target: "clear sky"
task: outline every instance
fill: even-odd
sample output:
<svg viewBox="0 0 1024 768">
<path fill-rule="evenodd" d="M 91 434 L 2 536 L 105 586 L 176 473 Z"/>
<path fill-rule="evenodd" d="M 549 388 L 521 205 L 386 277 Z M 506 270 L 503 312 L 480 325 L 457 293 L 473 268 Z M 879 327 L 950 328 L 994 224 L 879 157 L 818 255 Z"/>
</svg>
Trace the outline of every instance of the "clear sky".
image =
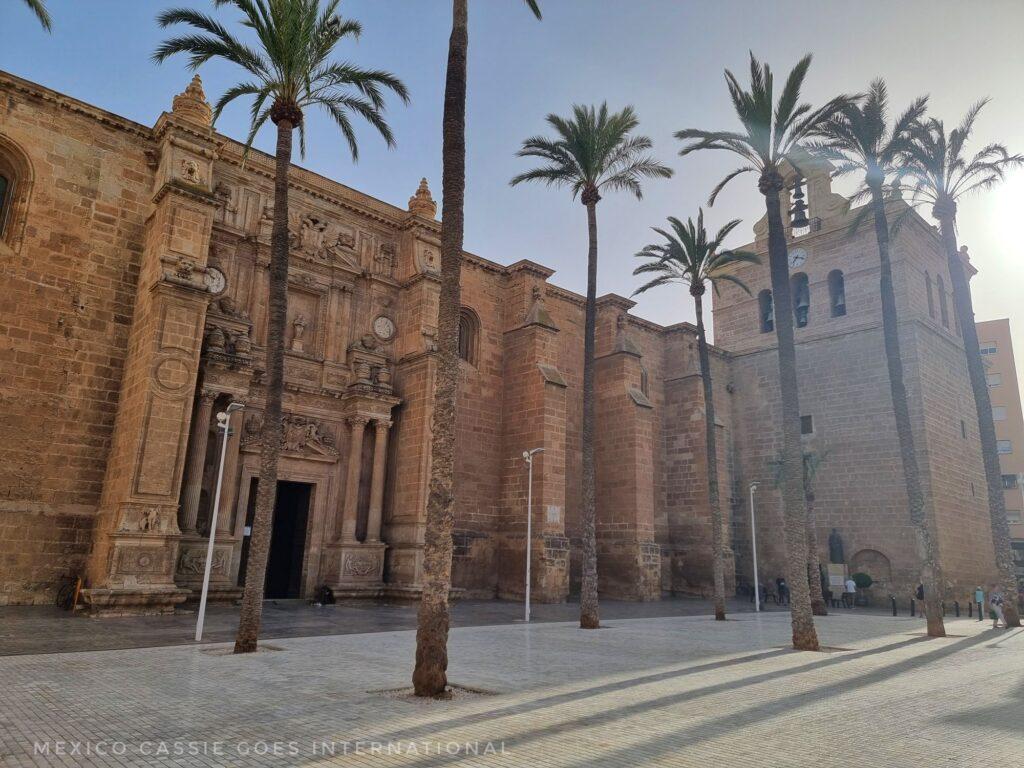
<svg viewBox="0 0 1024 768">
<path fill-rule="evenodd" d="M 655 237 L 648 228 L 670 215 L 693 216 L 714 184 L 737 162 L 723 153 L 679 158 L 674 132 L 683 127 L 735 128 L 722 75 L 724 67 L 746 72 L 748 49 L 770 62 L 781 77 L 807 51 L 815 54 L 804 96 L 817 103 L 839 92 L 862 91 L 874 76 L 885 76 L 898 109 L 919 94 L 930 93 L 932 113 L 954 124 L 980 96 L 994 97 L 978 121 L 977 145 L 997 139 L 1024 153 L 1024 47 L 1020 43 L 1024 6 L 1020 0 L 863 0 L 856 2 L 772 0 L 541 0 L 545 20 L 537 22 L 521 0 L 471 0 L 466 249 L 504 264 L 528 257 L 557 269 L 552 281 L 579 292 L 585 288 L 585 211 L 563 191 L 508 186 L 508 179 L 527 166 L 514 155 L 523 137 L 544 130 L 543 116 L 552 111 L 565 113 L 573 102 L 634 105 L 659 157 L 677 170 L 674 179 L 649 182 L 643 202 L 612 193 L 599 205 L 600 265 L 599 291 L 630 295 L 637 285 L 632 254 Z M 361 158 L 353 165 L 334 126 L 322 115 L 310 115 L 306 167 L 402 207 L 424 175 L 439 198 L 442 94 L 451 2 L 447 0 L 346 0 L 342 12 L 364 23 L 363 39 L 340 52 L 342 58 L 396 72 L 412 90 L 411 106 L 393 102 L 388 114 L 399 144 L 390 151 L 368 127 L 360 129 Z M 156 66 L 149 56 L 165 34 L 153 21 L 157 11 L 171 4 L 211 9 L 210 0 L 47 0 L 55 21 L 53 35 L 45 34 L 20 0 L 0 0 L 0 68 L 151 126 L 189 79 L 183 59 Z M 1018 308 L 1023 287 L 1020 247 L 1024 240 L 1024 172 L 1017 172 L 1002 186 L 961 205 L 960 234 L 981 274 L 974 281 L 978 318 L 1011 317 L 1020 360 L 1024 360 L 1024 315 Z M 747 242 L 763 207 L 752 176 L 735 180 L 707 216 L 714 227 L 735 216 L 744 219 L 731 244 Z M 642 296 L 636 313 L 664 324 L 693 319 L 691 301 L 681 290 L 665 289 Z M 211 63 L 200 71 L 212 100 L 240 76 L 230 67 Z M 247 108 L 240 104 L 223 115 L 218 130 L 240 139 L 246 135 Z M 272 151 L 273 133 L 266 129 L 256 145 Z"/>
</svg>

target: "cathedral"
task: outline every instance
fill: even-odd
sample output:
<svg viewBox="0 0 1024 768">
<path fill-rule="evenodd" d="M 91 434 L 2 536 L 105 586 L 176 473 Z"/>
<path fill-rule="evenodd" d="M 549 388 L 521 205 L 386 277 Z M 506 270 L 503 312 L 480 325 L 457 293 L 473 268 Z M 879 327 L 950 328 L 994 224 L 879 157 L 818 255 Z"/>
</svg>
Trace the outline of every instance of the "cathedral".
<svg viewBox="0 0 1024 768">
<path fill-rule="evenodd" d="M 233 601 L 241 591 L 259 477 L 274 160 L 216 132 L 198 76 L 150 127 L 8 74 L 0 75 L 0 604 L 49 603 L 64 578 L 84 577 L 84 607 L 93 614 L 161 613 L 197 597 L 213 532 L 211 599 Z M 290 265 L 282 459 L 265 589 L 268 599 L 311 599 L 325 586 L 344 597 L 416 599 L 421 579 L 437 338 L 440 226 L 428 181 L 410 180 L 411 197 L 403 207 L 378 200 L 296 166 L 290 175 Z M 810 161 L 789 179 L 794 201 L 807 199 L 808 217 L 789 232 L 793 307 L 774 306 L 766 262 L 734 268 L 751 293 L 728 284 L 715 299 L 712 365 L 729 585 L 751 583 L 751 501 L 755 505 L 760 573 L 768 581 L 785 572 L 777 467 L 781 445 L 774 315 L 794 312 L 805 450 L 816 457 L 813 485 L 820 557 L 872 576 L 871 600 L 909 594 L 918 581 L 919 561 L 907 507 L 882 341 L 877 248 L 870 226 L 851 235 L 846 200 L 832 191 L 829 166 Z M 564 602 L 579 590 L 584 298 L 551 282 L 553 270 L 527 259 L 506 266 L 467 252 L 463 261 L 453 593 L 466 598 L 523 598 L 527 523 L 525 449 L 543 448 L 533 472 L 532 594 L 535 601 Z M 711 593 L 712 530 L 707 495 L 703 399 L 693 325 L 660 326 L 631 314 L 634 301 L 608 294 L 599 299 L 596 361 L 598 566 L 601 596 L 625 601 Z M 934 227 L 912 213 L 895 241 L 893 256 L 901 339 L 919 462 L 951 600 L 995 576 L 978 430 L 945 262 Z M 767 255 L 767 226 L 762 219 L 748 248 Z M 224 484 L 214 510 L 220 462 Z"/>
</svg>

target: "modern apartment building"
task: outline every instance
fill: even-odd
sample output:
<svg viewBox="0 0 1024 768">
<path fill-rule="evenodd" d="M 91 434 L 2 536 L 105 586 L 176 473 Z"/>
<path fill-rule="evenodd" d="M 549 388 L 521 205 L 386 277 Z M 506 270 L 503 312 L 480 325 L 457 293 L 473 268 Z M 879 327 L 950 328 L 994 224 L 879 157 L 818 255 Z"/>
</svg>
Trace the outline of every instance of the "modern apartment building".
<svg viewBox="0 0 1024 768">
<path fill-rule="evenodd" d="M 1009 320 L 1005 318 L 976 323 L 990 392 L 999 451 L 1005 500 L 1017 568 L 1018 581 L 1024 582 L 1024 420 L 1011 336 Z"/>
</svg>

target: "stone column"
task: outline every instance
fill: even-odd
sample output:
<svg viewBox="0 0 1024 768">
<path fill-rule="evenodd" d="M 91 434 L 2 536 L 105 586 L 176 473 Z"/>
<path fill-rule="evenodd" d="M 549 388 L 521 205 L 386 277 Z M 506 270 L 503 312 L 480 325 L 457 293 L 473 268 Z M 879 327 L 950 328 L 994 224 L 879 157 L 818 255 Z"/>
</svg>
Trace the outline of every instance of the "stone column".
<svg viewBox="0 0 1024 768">
<path fill-rule="evenodd" d="M 369 420 L 362 416 L 354 416 L 347 419 L 352 429 L 349 444 L 348 468 L 342 517 L 341 537 L 344 542 L 351 542 L 355 541 L 359 487 L 361 468 L 362 444 L 366 425 Z"/>
<path fill-rule="evenodd" d="M 380 542 L 381 532 L 384 487 L 386 468 L 388 431 L 393 423 L 387 419 L 375 419 L 375 447 L 373 460 L 371 484 L 371 493 L 369 505 L 367 533 L 367 542 Z"/>
<path fill-rule="evenodd" d="M 231 535 L 233 527 L 233 514 L 236 498 L 238 462 L 244 415 L 244 411 L 232 414 L 231 429 L 226 448 L 226 455 L 224 465 L 223 482 L 217 528 L 218 537 Z"/>
<path fill-rule="evenodd" d="M 186 473 L 186 481 L 182 500 L 181 527 L 183 534 L 196 534 L 198 512 L 213 404 L 216 397 L 215 393 L 201 392 L 198 397 L 198 403 L 190 437 Z"/>
</svg>

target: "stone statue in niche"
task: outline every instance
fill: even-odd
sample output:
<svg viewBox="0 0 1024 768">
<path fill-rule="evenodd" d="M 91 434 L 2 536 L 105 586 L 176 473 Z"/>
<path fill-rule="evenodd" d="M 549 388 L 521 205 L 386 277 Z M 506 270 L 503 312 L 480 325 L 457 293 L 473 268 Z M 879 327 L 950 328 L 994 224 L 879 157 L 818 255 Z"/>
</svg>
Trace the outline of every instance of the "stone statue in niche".
<svg viewBox="0 0 1024 768">
<path fill-rule="evenodd" d="M 291 345 L 291 350 L 297 352 L 301 353 L 305 351 L 305 345 L 304 336 L 307 323 L 304 315 L 298 314 L 293 321 L 293 335 Z"/>
<path fill-rule="evenodd" d="M 830 562 L 834 564 L 841 564 L 845 563 L 843 539 L 836 528 L 832 528 L 828 541 Z"/>
<path fill-rule="evenodd" d="M 273 207 L 269 204 L 264 206 L 260 217 L 257 224 L 257 236 L 261 239 L 270 239 L 273 228 Z"/>
</svg>

